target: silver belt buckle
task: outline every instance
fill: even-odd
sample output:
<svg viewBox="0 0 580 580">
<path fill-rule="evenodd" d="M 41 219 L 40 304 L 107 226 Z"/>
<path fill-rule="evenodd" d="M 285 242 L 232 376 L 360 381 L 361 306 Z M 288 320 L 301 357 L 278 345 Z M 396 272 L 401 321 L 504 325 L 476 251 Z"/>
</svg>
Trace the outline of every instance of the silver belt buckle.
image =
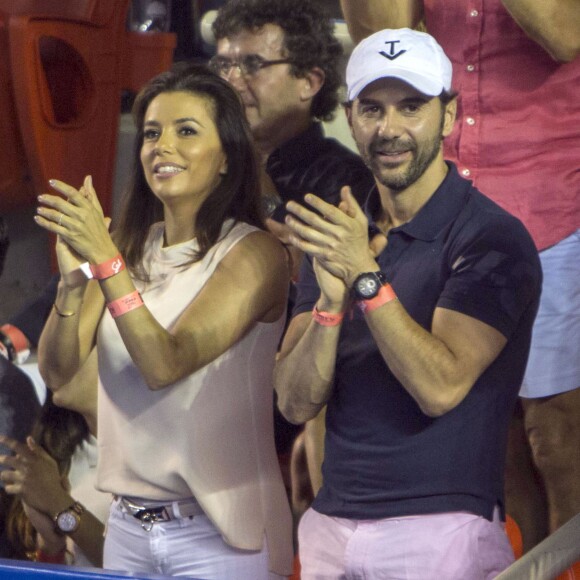
<svg viewBox="0 0 580 580">
<path fill-rule="evenodd" d="M 149 533 L 151 531 L 155 522 L 159 520 L 149 510 L 143 510 L 142 514 L 134 514 L 140 520 L 142 528 Z"/>
<path fill-rule="evenodd" d="M 152 530 L 154 523 L 158 521 L 165 521 L 169 519 L 165 507 L 153 508 L 148 508 L 144 506 L 135 504 L 126 498 L 121 498 L 121 503 L 129 513 L 131 515 L 140 521 L 143 529 L 148 532 Z"/>
</svg>

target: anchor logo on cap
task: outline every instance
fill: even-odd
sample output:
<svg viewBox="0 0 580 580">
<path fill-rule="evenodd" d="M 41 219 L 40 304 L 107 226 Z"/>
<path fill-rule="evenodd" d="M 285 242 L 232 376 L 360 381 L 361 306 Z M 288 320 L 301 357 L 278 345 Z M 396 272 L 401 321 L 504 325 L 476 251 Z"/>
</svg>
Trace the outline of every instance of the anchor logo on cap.
<svg viewBox="0 0 580 580">
<path fill-rule="evenodd" d="M 395 54 L 395 45 L 399 43 L 399 40 L 395 40 L 393 41 L 386 41 L 385 44 L 390 46 L 390 53 L 386 53 L 385 51 L 381 51 L 378 53 L 390 60 L 394 60 L 406 52 L 408 51 L 405 49 L 400 50 Z"/>
</svg>

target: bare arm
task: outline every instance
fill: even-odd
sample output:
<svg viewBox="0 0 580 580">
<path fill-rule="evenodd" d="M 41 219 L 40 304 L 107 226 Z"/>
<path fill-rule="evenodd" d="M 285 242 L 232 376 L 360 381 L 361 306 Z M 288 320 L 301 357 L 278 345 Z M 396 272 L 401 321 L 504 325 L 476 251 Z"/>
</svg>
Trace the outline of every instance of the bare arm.
<svg viewBox="0 0 580 580">
<path fill-rule="evenodd" d="M 157 321 L 146 306 L 132 310 L 115 319 L 124 344 L 147 384 L 153 390 L 164 388 L 199 369 L 222 354 L 237 341 L 258 321 L 272 322 L 284 313 L 289 276 L 286 254 L 278 241 L 267 232 L 256 232 L 248 235 L 233 248 L 220 263 L 204 287 L 172 326 L 166 329 Z M 61 383 L 70 380 L 71 361 L 80 361 L 89 350 L 104 305 L 136 291 L 129 271 L 125 270 L 98 283 L 93 282 L 85 288 L 65 286 L 59 307 L 78 311 L 84 299 L 91 307 L 83 307 L 80 324 L 73 316 L 64 318 L 53 312 L 47 331 L 42 338 L 43 357 L 41 361 L 44 375 L 50 377 L 53 372 Z M 93 264 L 103 263 L 119 253 L 108 232 L 106 222 L 91 183 L 86 181 L 84 193 L 58 181 L 56 188 L 68 198 L 44 195 L 37 223 L 46 229 L 61 236 L 79 256 Z M 104 299 L 97 308 L 90 292 L 98 293 L 99 287 Z M 64 324 L 71 325 L 64 343 L 59 338 L 59 331 L 64 331 Z M 66 374 L 57 364 L 54 359 L 66 364 Z M 72 348 L 72 355 L 63 354 L 64 346 Z"/>
<path fill-rule="evenodd" d="M 395 301 L 366 315 L 367 322 L 379 349 L 390 369 L 414 399 L 427 416 L 440 416 L 457 406 L 465 397 L 481 374 L 498 355 L 505 345 L 506 339 L 501 333 L 492 327 L 464 314 L 438 307 L 434 313 L 431 332 L 427 332 L 409 316 L 400 302 Z"/>
<path fill-rule="evenodd" d="M 502 0 L 503 5 L 515 21 L 530 38 L 536 42 L 557 61 L 564 62 L 572 62 L 580 53 L 580 0 Z"/>
<path fill-rule="evenodd" d="M 286 333 L 274 372 L 274 384 L 278 397 L 278 406 L 283 415 L 291 422 L 301 424 L 315 417 L 328 400 L 332 390 L 340 326 L 323 326 L 315 322 L 310 312 L 299 314 L 293 318 Z M 343 282 L 320 267 L 315 262 L 314 267 L 321 293 L 317 306 L 318 310 L 323 312 L 338 313 L 343 312 L 346 307 L 348 296 L 347 290 Z"/>
<path fill-rule="evenodd" d="M 454 408 L 468 393 L 477 379 L 504 347 L 506 340 L 497 330 L 469 316 L 438 308 L 434 314 L 430 333 L 412 319 L 399 301 L 395 300 L 366 315 L 369 326 L 385 362 L 424 413 L 430 416 L 438 416 Z M 351 216 L 313 196 L 307 196 L 306 201 L 326 218 L 292 202 L 287 208 L 301 220 L 291 218 L 287 221 L 295 236 L 294 241 L 302 250 L 318 259 L 324 267 L 350 287 L 359 273 L 380 270 L 366 241 L 367 220 L 350 193 L 343 190 L 343 197 L 356 211 Z"/>
<path fill-rule="evenodd" d="M 55 306 L 52 310 L 43 329 L 38 346 L 39 369 L 48 387 L 54 390 L 71 381 L 76 373 L 80 370 L 87 359 L 95 344 L 96 329 L 104 308 L 104 298 L 96 281 L 88 282 L 78 268 L 72 277 L 80 283 L 69 282 L 70 276 L 63 274 L 58 285 Z"/>
<path fill-rule="evenodd" d="M 355 44 L 376 31 L 388 28 L 416 27 L 422 19 L 423 9 L 423 0 L 340 0 L 342 11 L 350 34 Z"/>
<path fill-rule="evenodd" d="M 316 417 L 306 423 L 304 430 L 304 442 L 307 464 L 313 493 L 316 496 L 323 484 L 322 465 L 324 458 L 326 407 L 324 407 Z"/>
<path fill-rule="evenodd" d="M 238 243 L 220 263 L 202 290 L 181 315 L 172 327 L 165 329 L 159 324 L 146 307 L 136 309 L 116 319 L 118 329 L 133 360 L 150 388 L 154 390 L 164 388 L 203 367 L 229 349 L 257 322 L 274 322 L 284 313 L 289 279 L 289 274 L 286 252 L 276 239 L 266 232 L 256 232 L 249 235 Z M 128 289 L 120 291 L 112 285 L 122 283 L 119 275 L 106 281 L 101 287 L 108 300 L 124 295 Z"/>
<path fill-rule="evenodd" d="M 287 331 L 274 373 L 274 384 L 278 397 L 278 406 L 282 414 L 292 423 L 301 424 L 315 417 L 325 405 L 332 391 L 339 327 L 323 327 L 313 322 L 310 313 L 301 313 L 293 319 Z"/>
</svg>

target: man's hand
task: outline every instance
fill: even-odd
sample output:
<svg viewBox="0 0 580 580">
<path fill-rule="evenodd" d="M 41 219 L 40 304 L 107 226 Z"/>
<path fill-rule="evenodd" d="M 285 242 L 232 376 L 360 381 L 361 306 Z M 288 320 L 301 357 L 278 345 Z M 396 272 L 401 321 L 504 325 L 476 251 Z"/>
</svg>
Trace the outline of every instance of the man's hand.
<svg viewBox="0 0 580 580">
<path fill-rule="evenodd" d="M 335 277 L 343 281 L 346 287 L 350 288 L 355 279 L 361 272 L 379 270 L 375 258 L 375 248 L 371 249 L 368 238 L 368 220 L 348 187 L 343 187 L 341 191 L 341 202 L 338 208 L 311 194 L 305 195 L 305 202 L 318 212 L 312 211 L 294 202 L 289 202 L 286 207 L 292 215 L 287 216 L 286 222 L 291 231 L 290 241 L 294 245 L 314 258 L 320 266 Z"/>
</svg>

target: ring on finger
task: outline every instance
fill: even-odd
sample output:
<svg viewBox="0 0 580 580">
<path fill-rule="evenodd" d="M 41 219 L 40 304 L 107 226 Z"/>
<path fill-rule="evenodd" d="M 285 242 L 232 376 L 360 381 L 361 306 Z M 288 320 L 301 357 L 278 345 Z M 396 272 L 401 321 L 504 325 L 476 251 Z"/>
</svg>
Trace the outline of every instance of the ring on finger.
<svg viewBox="0 0 580 580">
<path fill-rule="evenodd" d="M 59 219 L 57 223 L 58 226 L 61 226 L 63 217 L 64 217 L 64 213 L 61 213 Z"/>
</svg>

